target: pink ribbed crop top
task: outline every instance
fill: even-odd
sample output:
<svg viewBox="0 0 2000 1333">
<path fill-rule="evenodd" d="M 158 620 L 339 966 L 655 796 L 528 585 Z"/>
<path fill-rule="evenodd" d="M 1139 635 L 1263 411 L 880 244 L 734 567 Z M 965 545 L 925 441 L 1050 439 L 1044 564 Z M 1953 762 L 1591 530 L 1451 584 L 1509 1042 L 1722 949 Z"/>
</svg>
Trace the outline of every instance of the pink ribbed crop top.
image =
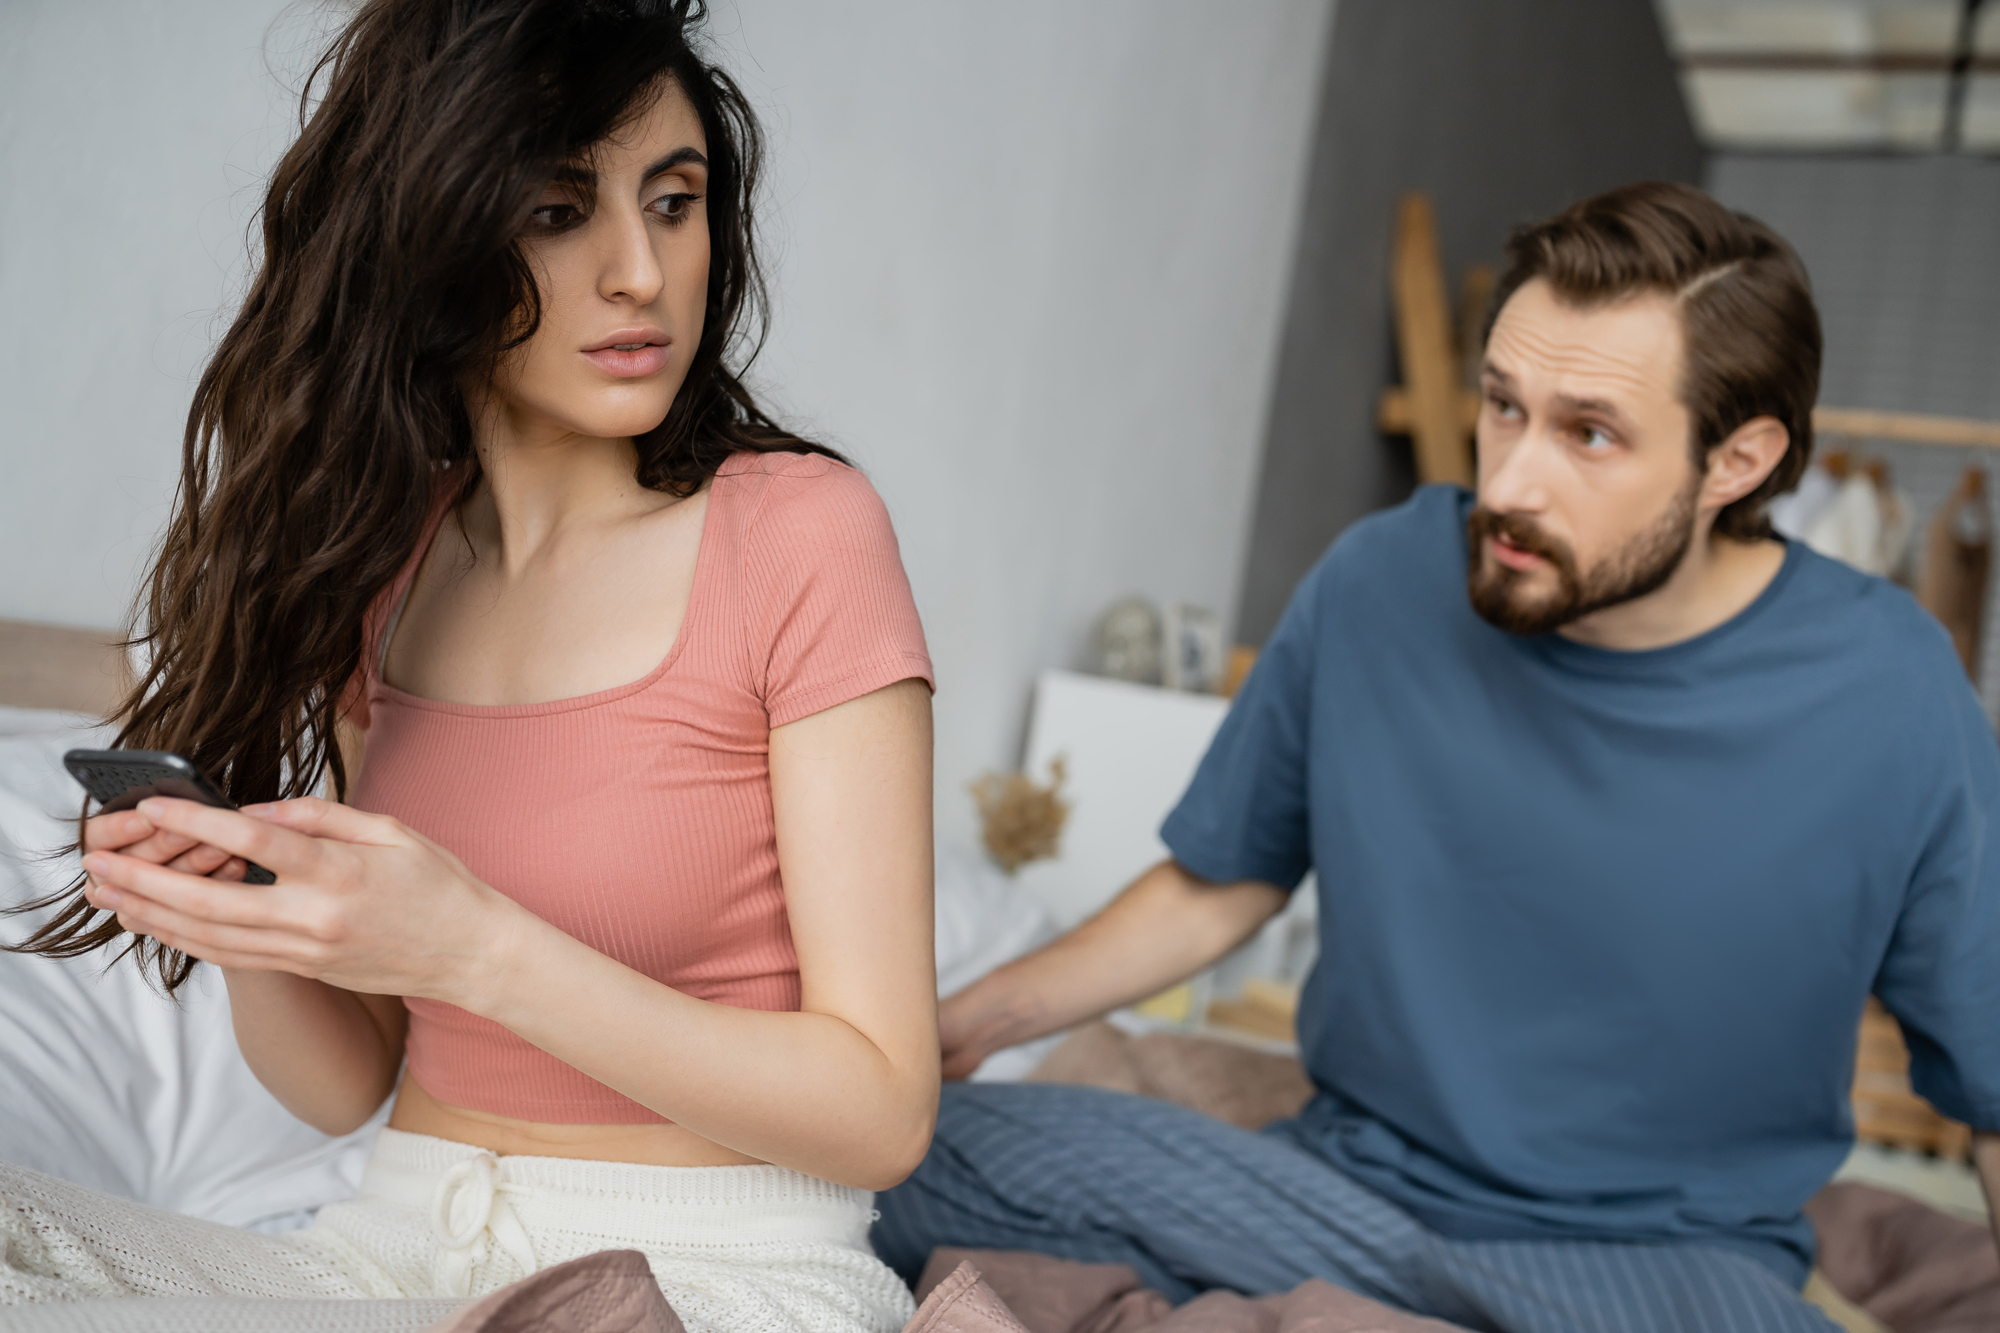
<svg viewBox="0 0 2000 1333">
<path fill-rule="evenodd" d="M 767 758 L 769 730 L 907 678 L 935 679 L 887 511 L 860 473 L 818 455 L 736 453 L 713 478 L 685 621 L 664 662 L 641 680 L 586 696 L 522 706 L 475 706 L 417 698 L 380 679 L 382 637 L 448 507 L 439 504 L 415 556 L 372 614 L 364 693 L 349 715 L 367 730 L 367 758 L 349 799 L 357 808 L 391 815 L 454 852 L 484 881 L 587 945 L 691 996 L 749 1009 L 797 1010 L 802 995 L 778 862 Z M 407 998 L 409 1075 L 445 1104 L 554 1123 L 663 1123 L 663 1118 L 494 1023 L 442 1002 Z"/>
</svg>

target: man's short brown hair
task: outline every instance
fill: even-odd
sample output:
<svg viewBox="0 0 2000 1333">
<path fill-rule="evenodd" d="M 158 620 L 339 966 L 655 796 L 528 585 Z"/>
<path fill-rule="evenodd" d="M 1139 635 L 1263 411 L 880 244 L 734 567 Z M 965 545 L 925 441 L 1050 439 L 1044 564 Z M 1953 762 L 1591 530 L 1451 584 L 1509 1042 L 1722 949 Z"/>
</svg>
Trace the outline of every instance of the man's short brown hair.
<svg viewBox="0 0 2000 1333">
<path fill-rule="evenodd" d="M 1705 467 L 1708 453 L 1747 421 L 1768 414 L 1789 431 L 1788 452 L 1756 490 L 1720 510 L 1713 531 L 1743 540 L 1770 535 L 1766 502 L 1796 486 L 1809 463 L 1822 354 L 1822 334 L 1805 267 L 1790 246 L 1766 225 L 1726 208 L 1698 189 L 1679 183 L 1641 182 L 1586 199 L 1550 219 L 1516 228 L 1505 245 L 1509 265 L 1497 285 L 1485 333 L 1510 295 L 1536 277 L 1548 281 L 1561 299 L 1579 306 L 1601 305 L 1650 289 L 1670 296 L 1681 310 L 1685 366 L 1679 397 L 1692 415 L 1696 467 Z"/>
</svg>

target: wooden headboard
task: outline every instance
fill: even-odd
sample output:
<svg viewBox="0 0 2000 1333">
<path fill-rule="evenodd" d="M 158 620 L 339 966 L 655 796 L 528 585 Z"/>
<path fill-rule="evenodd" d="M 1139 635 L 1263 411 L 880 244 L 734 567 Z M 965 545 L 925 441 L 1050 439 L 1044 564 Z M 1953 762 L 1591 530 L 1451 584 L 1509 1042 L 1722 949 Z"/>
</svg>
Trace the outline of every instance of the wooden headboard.
<svg viewBox="0 0 2000 1333">
<path fill-rule="evenodd" d="M 112 708 L 130 680 L 126 657 L 117 645 L 118 636 L 110 631 L 90 630 L 0 619 L 0 705 L 27 708 L 68 710 L 101 716 Z"/>
</svg>

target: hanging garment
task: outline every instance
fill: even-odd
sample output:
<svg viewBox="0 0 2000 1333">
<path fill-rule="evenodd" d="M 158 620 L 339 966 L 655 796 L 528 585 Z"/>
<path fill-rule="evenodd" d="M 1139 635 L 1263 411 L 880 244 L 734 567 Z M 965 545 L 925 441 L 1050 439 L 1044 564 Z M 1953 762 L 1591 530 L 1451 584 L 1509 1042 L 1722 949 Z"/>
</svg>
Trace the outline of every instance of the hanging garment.
<svg viewBox="0 0 2000 1333">
<path fill-rule="evenodd" d="M 1940 506 L 1929 527 L 1918 599 L 1946 626 L 1969 676 L 1977 680 L 1984 614 L 1992 557 L 1992 518 L 1982 468 L 1968 467 L 1950 496 Z"/>
<path fill-rule="evenodd" d="M 1814 550 L 1870 574 L 1882 575 L 1887 571 L 1882 561 L 1885 520 L 1879 490 L 1871 478 L 1858 472 L 1841 483 L 1835 495 L 1804 533 L 1804 542 Z"/>
</svg>

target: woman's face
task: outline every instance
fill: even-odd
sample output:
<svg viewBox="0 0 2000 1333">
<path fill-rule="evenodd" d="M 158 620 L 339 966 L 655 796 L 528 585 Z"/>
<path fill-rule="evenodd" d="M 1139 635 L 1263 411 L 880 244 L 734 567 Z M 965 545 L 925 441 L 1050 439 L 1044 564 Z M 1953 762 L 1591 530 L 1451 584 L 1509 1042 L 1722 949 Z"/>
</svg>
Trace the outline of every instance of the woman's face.
<svg viewBox="0 0 2000 1333">
<path fill-rule="evenodd" d="M 708 182 L 706 143 L 699 118 L 678 87 L 667 81 L 649 109 L 583 160 L 567 168 L 548 186 L 528 221 L 522 247 L 541 284 L 542 318 L 532 338 L 506 358 L 494 376 L 491 405 L 504 414 L 517 437 L 549 434 L 625 438 L 649 432 L 663 420 L 687 373 L 702 331 L 711 250 L 704 197 Z"/>
</svg>

